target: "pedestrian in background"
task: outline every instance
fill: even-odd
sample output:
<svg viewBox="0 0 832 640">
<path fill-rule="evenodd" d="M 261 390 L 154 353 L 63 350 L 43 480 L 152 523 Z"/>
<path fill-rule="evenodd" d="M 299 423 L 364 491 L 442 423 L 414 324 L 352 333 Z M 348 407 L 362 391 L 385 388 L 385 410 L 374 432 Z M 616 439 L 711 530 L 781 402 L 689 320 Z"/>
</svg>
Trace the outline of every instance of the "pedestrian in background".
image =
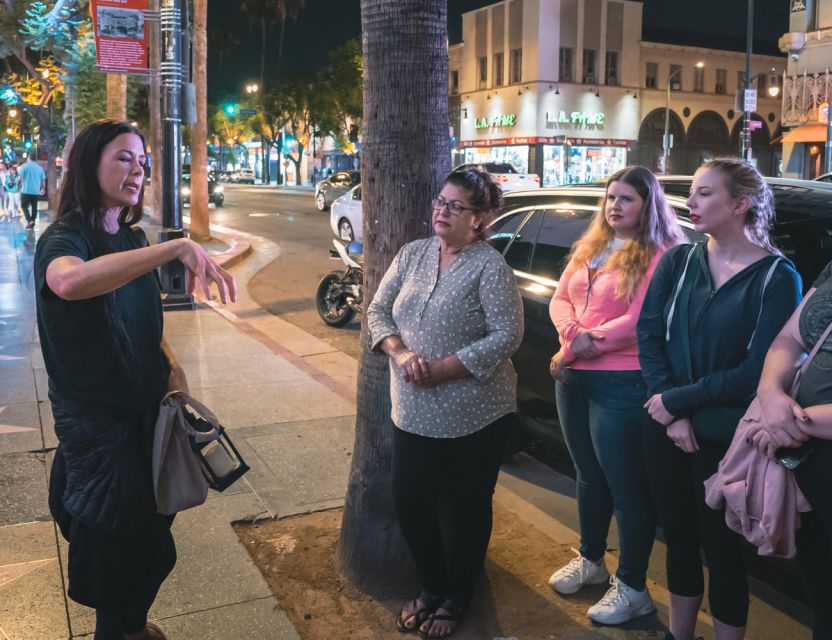
<svg viewBox="0 0 832 640">
<path fill-rule="evenodd" d="M 648 477 L 667 545 L 668 588 L 671 593 L 670 626 L 675 640 L 692 640 L 705 585 L 699 546 L 704 550 L 709 569 L 709 602 L 717 640 L 743 638 L 748 610 L 748 586 L 742 555 L 743 538 L 726 527 L 724 512 L 710 509 L 704 501 L 704 481 L 714 473 L 727 450 L 738 420 L 754 396 L 767 350 L 801 299 L 801 281 L 793 265 L 779 253 L 769 236 L 774 216 L 773 194 L 760 174 L 748 162 L 729 158 L 707 162 L 695 172 L 687 205 L 695 231 L 709 236 L 707 242 L 673 248 L 661 258 L 647 292 L 637 327 L 640 362 L 649 397 L 643 434 Z"/>
<path fill-rule="evenodd" d="M 8 207 L 8 202 L 6 190 L 6 181 L 8 174 L 8 170 L 6 165 L 4 162 L 0 162 L 0 219 L 7 217 Z"/>
<path fill-rule="evenodd" d="M 6 210 L 7 214 L 10 218 L 15 218 L 19 217 L 20 205 L 20 187 L 21 179 L 15 166 L 12 164 L 8 170 L 5 182 L 5 186 L 7 206 Z"/>
<path fill-rule="evenodd" d="M 456 630 L 469 605 L 484 561 L 492 527 L 492 494 L 516 409 L 516 375 L 510 358 L 519 346 L 523 331 L 522 306 L 513 273 L 500 253 L 484 242 L 487 217 L 501 205 L 500 189 L 486 172 L 470 171 L 450 174 L 433 203 L 432 224 L 435 236 L 402 247 L 381 282 L 366 314 L 373 348 L 383 350 L 390 358 L 393 435 L 393 493 L 396 512 L 422 584 L 422 593 L 402 609 L 395 626 L 402 632 L 418 630 L 424 638 L 448 637 Z M 449 492 L 452 502 L 452 539 L 446 548 L 440 527 L 438 508 L 442 491 Z"/>
<path fill-rule="evenodd" d="M 813 640 L 832 640 L 832 518 L 832 377 L 832 338 L 827 338 L 801 377 L 798 395 L 794 400 L 788 395 L 796 372 L 795 363 L 800 362 L 815 345 L 832 320 L 832 263 L 830 263 L 813 284 L 806 297 L 772 344 L 766 359 L 757 393 L 761 406 L 766 438 L 754 440 L 763 454 L 773 457 L 789 455 L 799 462 L 794 472 L 799 487 L 813 509 L 800 515 L 800 527 L 796 530 L 797 559 L 803 573 L 809 602 L 813 612 Z"/>
<path fill-rule="evenodd" d="M 139 130 L 128 124 L 104 119 L 81 130 L 70 151 L 55 222 L 46 229 L 37 244 L 34 261 L 38 326 L 58 442 L 49 485 L 49 509 L 68 542 L 68 595 L 78 603 L 96 609 L 95 640 L 160 640 L 165 635 L 146 618 L 160 586 L 174 566 L 177 555 L 170 529 L 173 517 L 157 515 L 151 472 L 152 432 L 162 398 L 168 390 L 187 390 L 186 378 L 163 337 L 163 317 L 155 269 L 177 259 L 188 269 L 190 287 L 200 286 L 206 297 L 211 297 L 211 282 L 217 285 L 222 303 L 236 296 L 233 278 L 214 264 L 198 244 L 183 238 L 149 246 L 143 231 L 131 226 L 141 220 L 146 142 Z"/>
<path fill-rule="evenodd" d="M 20 168 L 19 172 L 21 179 L 21 205 L 27 221 L 26 229 L 33 229 L 37 218 L 39 197 L 45 195 L 46 182 L 46 178 L 44 170 L 35 160 L 36 156 L 32 151 L 28 156 L 27 160 Z"/>
<path fill-rule="evenodd" d="M 667 249 L 686 240 L 657 180 L 650 171 L 642 167 L 626 167 L 608 178 L 605 196 L 588 230 L 575 244 L 549 308 L 558 334 L 561 349 L 552 359 L 551 372 L 556 381 L 556 402 L 561 428 L 577 473 L 577 497 L 582 541 L 577 557 L 552 575 L 549 582 L 554 590 L 565 595 L 577 592 L 585 585 L 612 582 L 607 594 L 588 610 L 588 616 L 597 623 L 616 624 L 656 611 L 646 585 L 646 573 L 655 534 L 655 511 L 647 484 L 641 440 L 647 390 L 639 369 L 636 324 L 647 288 L 658 261 Z M 610 579 L 604 560 L 612 514 L 618 523 L 620 559 L 615 578 Z"/>
</svg>

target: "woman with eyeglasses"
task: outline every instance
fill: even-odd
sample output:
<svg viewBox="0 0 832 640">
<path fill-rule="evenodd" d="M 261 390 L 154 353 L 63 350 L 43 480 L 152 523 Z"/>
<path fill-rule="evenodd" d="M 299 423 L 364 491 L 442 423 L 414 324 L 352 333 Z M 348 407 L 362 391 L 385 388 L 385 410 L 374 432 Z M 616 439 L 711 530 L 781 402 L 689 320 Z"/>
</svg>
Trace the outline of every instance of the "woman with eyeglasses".
<svg viewBox="0 0 832 640">
<path fill-rule="evenodd" d="M 516 407 L 516 375 L 510 359 L 522 340 L 523 311 L 514 276 L 501 254 L 483 241 L 488 216 L 501 205 L 501 192 L 486 172 L 468 171 L 450 174 L 433 202 L 432 225 L 435 235 L 403 246 L 382 280 L 367 312 L 372 348 L 386 353 L 390 358 L 393 435 L 393 490 L 396 512 L 422 584 L 422 594 L 404 606 L 395 623 L 399 632 L 418 631 L 423 638 L 447 637 L 455 631 L 471 601 L 476 580 L 482 568 L 492 529 L 492 496 Z M 441 532 L 438 513 L 439 495 L 447 491 L 452 501 L 452 538 L 446 546 Z"/>
</svg>

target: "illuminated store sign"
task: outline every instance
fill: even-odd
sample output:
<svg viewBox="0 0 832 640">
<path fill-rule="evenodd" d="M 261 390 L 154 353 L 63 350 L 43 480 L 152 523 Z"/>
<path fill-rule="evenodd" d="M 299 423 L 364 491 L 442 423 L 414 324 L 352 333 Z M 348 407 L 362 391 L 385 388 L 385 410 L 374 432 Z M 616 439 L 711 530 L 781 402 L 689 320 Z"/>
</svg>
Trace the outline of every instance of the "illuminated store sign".
<svg viewBox="0 0 832 640">
<path fill-rule="evenodd" d="M 495 128 L 512 127 L 516 124 L 516 114 L 499 114 L 491 117 L 490 121 L 485 117 L 479 119 L 475 119 L 475 129 Z"/>
<path fill-rule="evenodd" d="M 600 126 L 605 124 L 605 115 L 603 112 L 591 113 L 576 111 L 568 113 L 562 110 L 558 112 L 547 112 L 546 117 L 547 125 L 596 125 Z"/>
</svg>

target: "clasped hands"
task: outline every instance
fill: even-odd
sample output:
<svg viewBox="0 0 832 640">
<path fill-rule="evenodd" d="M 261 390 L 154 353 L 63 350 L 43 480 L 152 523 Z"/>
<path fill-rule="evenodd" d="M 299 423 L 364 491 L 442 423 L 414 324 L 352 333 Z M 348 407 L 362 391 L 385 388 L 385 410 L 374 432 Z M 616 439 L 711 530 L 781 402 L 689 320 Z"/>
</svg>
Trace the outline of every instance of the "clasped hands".
<svg viewBox="0 0 832 640">
<path fill-rule="evenodd" d="M 797 448 L 811 437 L 811 418 L 803 408 L 792 398 L 787 394 L 781 391 L 759 391 L 758 398 L 761 406 L 762 421 L 751 426 L 746 433 L 747 441 L 761 453 L 772 459 L 776 459 L 776 451 L 781 448 Z"/>
<path fill-rule="evenodd" d="M 566 366 L 575 358 L 579 358 L 590 359 L 599 357 L 601 352 L 595 343 L 604 339 L 604 336 L 596 332 L 589 330 L 585 330 L 580 332 L 572 342 L 569 348 L 573 358 L 567 361 L 564 355 L 564 351 L 560 350 L 551 358 L 549 370 L 552 378 L 559 381 L 563 381 L 563 372 Z"/>
<path fill-rule="evenodd" d="M 655 394 L 643 405 L 653 420 L 666 427 L 666 436 L 685 453 L 693 453 L 700 450 L 695 436 L 692 423 L 689 418 L 683 417 L 678 419 L 667 410 L 660 394 Z"/>
<path fill-rule="evenodd" d="M 401 347 L 391 354 L 391 360 L 405 382 L 421 387 L 428 388 L 435 387 L 450 379 L 441 360 L 429 360 L 405 347 Z"/>
</svg>

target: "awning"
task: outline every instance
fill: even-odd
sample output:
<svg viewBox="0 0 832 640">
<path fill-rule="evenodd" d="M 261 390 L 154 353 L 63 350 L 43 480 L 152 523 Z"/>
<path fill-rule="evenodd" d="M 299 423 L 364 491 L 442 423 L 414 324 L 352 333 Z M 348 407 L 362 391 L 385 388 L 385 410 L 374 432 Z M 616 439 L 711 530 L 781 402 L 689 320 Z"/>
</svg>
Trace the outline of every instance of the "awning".
<svg viewBox="0 0 832 640">
<path fill-rule="evenodd" d="M 782 141 L 793 143 L 822 143 L 826 141 L 827 131 L 827 124 L 809 124 L 800 126 L 789 131 L 783 135 Z"/>
</svg>

